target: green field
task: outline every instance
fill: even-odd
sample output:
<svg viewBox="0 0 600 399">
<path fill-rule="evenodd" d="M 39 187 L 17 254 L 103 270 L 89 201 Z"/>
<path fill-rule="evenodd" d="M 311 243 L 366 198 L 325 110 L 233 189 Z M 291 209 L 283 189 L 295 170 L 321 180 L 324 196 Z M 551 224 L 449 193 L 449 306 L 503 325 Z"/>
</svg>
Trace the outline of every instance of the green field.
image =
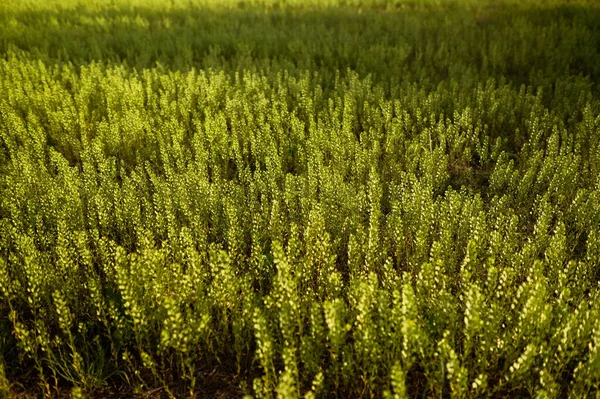
<svg viewBox="0 0 600 399">
<path fill-rule="evenodd" d="M 570 0 L 204 0 L 0 0 L 0 398 L 24 397 L 257 398 L 600 398 L 600 2 Z"/>
</svg>

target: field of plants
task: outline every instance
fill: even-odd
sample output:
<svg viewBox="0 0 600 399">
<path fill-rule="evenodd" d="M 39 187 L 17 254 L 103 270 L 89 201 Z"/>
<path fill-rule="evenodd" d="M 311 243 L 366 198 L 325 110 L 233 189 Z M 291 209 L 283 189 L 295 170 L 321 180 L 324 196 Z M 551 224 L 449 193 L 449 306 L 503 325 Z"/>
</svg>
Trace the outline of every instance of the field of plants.
<svg viewBox="0 0 600 399">
<path fill-rule="evenodd" d="M 41 397 L 395 398 L 600 397 L 600 2 L 579 0 L 0 0 L 0 398 Z"/>
</svg>

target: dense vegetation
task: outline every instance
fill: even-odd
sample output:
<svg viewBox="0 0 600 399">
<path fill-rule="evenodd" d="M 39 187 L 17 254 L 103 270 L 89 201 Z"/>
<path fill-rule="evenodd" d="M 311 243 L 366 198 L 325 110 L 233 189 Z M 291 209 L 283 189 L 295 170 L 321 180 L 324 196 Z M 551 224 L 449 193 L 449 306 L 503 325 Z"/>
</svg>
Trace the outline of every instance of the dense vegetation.
<svg viewBox="0 0 600 399">
<path fill-rule="evenodd" d="M 600 390 L 600 5 L 581 1 L 275 0 L 190 2 L 137 0 L 10 0 L 0 3 L 0 398 L 24 391 L 54 396 L 68 392 L 75 397 L 143 393 L 159 396 L 296 397 L 591 397 Z"/>
</svg>

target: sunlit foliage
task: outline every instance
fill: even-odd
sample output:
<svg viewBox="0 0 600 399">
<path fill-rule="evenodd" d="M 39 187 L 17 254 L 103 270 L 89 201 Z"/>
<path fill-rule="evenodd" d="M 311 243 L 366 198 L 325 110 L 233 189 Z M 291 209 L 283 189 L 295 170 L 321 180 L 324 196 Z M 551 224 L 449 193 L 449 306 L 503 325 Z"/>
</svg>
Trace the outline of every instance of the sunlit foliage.
<svg viewBox="0 0 600 399">
<path fill-rule="evenodd" d="M 7 1 L 0 5 L 0 398 L 24 388 L 52 396 L 70 389 L 73 397 L 98 396 L 124 386 L 136 394 L 159 389 L 167 396 L 250 395 L 257 398 L 380 397 L 589 397 L 599 394 L 600 378 L 600 7 L 592 2 L 381 0 L 128 1 Z"/>
</svg>

